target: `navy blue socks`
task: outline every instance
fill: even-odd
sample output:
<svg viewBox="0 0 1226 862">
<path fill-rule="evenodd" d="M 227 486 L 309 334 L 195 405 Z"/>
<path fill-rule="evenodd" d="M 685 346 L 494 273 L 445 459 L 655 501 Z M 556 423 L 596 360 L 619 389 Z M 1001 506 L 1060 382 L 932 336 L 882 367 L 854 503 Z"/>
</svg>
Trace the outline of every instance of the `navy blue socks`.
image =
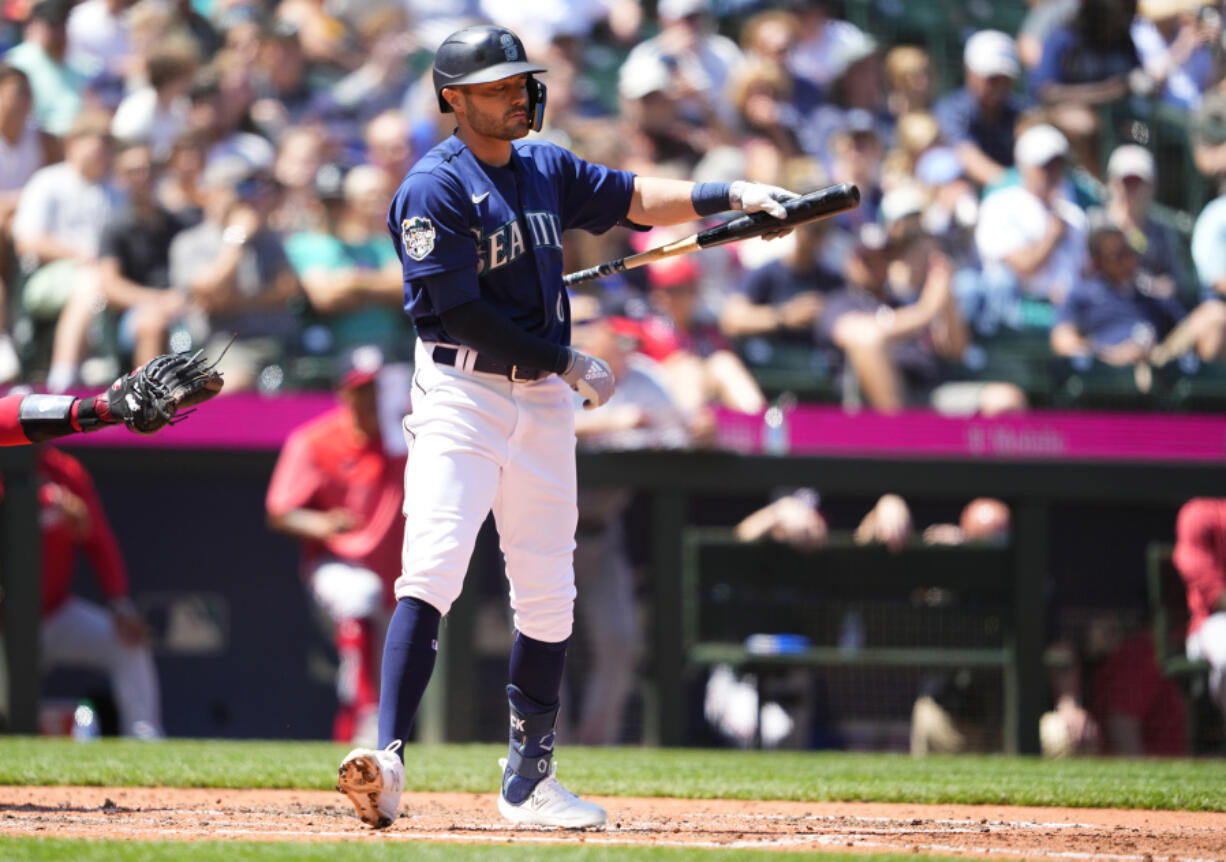
<svg viewBox="0 0 1226 862">
<path fill-rule="evenodd" d="M 398 601 L 387 631 L 383 655 L 378 723 L 378 747 L 383 748 L 396 739 L 407 741 L 420 702 L 433 670 L 437 653 L 440 614 L 433 606 L 414 597 Z M 403 746 L 397 753 L 403 760 Z"/>
<path fill-rule="evenodd" d="M 548 776 L 555 740 L 555 729 L 559 703 L 559 695 L 568 641 L 549 643 L 535 640 L 517 632 L 511 653 L 507 692 L 510 712 L 509 755 L 503 779 L 503 795 L 511 804 L 520 804 L 527 798 L 540 780 Z"/>
</svg>

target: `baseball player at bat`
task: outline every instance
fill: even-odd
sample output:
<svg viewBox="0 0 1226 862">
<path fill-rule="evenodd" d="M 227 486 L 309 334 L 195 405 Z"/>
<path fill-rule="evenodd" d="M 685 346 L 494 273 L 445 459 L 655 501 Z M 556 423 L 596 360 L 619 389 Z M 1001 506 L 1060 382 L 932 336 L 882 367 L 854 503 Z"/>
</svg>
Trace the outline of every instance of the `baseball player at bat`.
<svg viewBox="0 0 1226 862">
<path fill-rule="evenodd" d="M 570 828 L 603 826 L 606 812 L 562 787 L 552 765 L 560 685 L 576 599 L 572 558 L 577 517 L 573 388 L 591 409 L 608 401 L 615 387 L 609 365 L 570 347 L 570 309 L 562 283 L 562 232 L 571 228 L 601 233 L 616 225 L 672 225 L 731 209 L 785 217 L 783 202 L 796 196 L 781 188 L 740 181 L 725 185 L 643 177 L 584 161 L 558 145 L 518 140 L 541 127 L 547 92 L 517 35 L 501 27 L 476 25 L 449 35 L 434 57 L 433 79 L 441 112 L 455 114 L 456 131 L 411 168 L 392 201 L 388 224 L 404 270 L 406 307 L 419 332 L 411 410 L 403 422 L 409 449 L 402 572 L 395 586 L 397 604 L 386 637 L 382 667 L 378 749 L 356 749 L 340 765 L 338 788 L 350 798 L 364 823 L 385 828 L 396 818 L 404 782 L 401 741 L 407 738 L 435 662 L 439 624 L 460 592 L 478 531 L 491 508 L 499 530 L 516 630 L 509 663 L 509 753 L 502 765 L 498 810 L 511 822 Z"/>
</svg>

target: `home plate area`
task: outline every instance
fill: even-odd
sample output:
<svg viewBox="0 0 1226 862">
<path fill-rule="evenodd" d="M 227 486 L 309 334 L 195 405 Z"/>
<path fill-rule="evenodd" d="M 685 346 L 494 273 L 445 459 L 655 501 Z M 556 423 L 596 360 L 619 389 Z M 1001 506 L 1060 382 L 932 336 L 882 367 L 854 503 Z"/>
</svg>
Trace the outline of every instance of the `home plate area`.
<svg viewBox="0 0 1226 862">
<path fill-rule="evenodd" d="M 784 802 L 593 797 L 610 813 L 607 830 L 570 832 L 509 826 L 498 815 L 493 794 L 405 794 L 400 817 L 388 830 L 374 831 L 358 822 L 346 800 L 335 793 L 318 791 L 73 787 L 0 787 L 0 835 L 156 841 L 255 840 L 294 842 L 349 840 L 394 841 L 575 843 L 795 850 L 910 852 L 990 857 L 1132 860 L 1136 862 L 1226 860 L 1226 813 L 1174 812 L 990 806 Z"/>
</svg>

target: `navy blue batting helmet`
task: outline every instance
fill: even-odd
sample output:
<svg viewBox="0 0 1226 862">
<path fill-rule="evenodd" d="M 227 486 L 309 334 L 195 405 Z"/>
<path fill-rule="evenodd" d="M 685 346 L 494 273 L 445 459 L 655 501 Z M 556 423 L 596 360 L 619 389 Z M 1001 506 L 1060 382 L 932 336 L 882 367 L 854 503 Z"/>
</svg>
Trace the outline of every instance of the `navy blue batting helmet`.
<svg viewBox="0 0 1226 862">
<path fill-rule="evenodd" d="M 487 83 L 523 74 L 528 74 L 529 114 L 532 119 L 532 129 L 540 131 L 545 100 L 545 85 L 533 77 L 533 73 L 548 71 L 528 61 L 522 41 L 511 30 L 486 24 L 462 29 L 447 37 L 436 52 L 433 67 L 433 82 L 441 111 L 445 113 L 453 111 L 442 95 L 442 90 L 449 86 Z"/>
</svg>

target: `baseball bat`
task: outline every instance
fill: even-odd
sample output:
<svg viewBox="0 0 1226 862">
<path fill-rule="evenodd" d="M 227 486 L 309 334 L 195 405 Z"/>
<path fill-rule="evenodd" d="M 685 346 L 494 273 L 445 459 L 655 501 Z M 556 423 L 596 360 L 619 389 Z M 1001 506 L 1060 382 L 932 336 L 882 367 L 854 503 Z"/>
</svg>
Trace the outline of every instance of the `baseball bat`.
<svg viewBox="0 0 1226 862">
<path fill-rule="evenodd" d="M 782 229 L 833 216 L 855 208 L 860 203 L 860 193 L 857 186 L 846 182 L 813 191 L 783 204 L 788 216 L 780 220 L 764 212 L 741 215 L 729 221 L 667 244 L 636 254 L 606 262 L 594 267 L 568 274 L 563 277 L 564 286 L 569 287 L 576 284 L 636 268 L 658 261 L 707 248 L 755 237 Z"/>
</svg>

